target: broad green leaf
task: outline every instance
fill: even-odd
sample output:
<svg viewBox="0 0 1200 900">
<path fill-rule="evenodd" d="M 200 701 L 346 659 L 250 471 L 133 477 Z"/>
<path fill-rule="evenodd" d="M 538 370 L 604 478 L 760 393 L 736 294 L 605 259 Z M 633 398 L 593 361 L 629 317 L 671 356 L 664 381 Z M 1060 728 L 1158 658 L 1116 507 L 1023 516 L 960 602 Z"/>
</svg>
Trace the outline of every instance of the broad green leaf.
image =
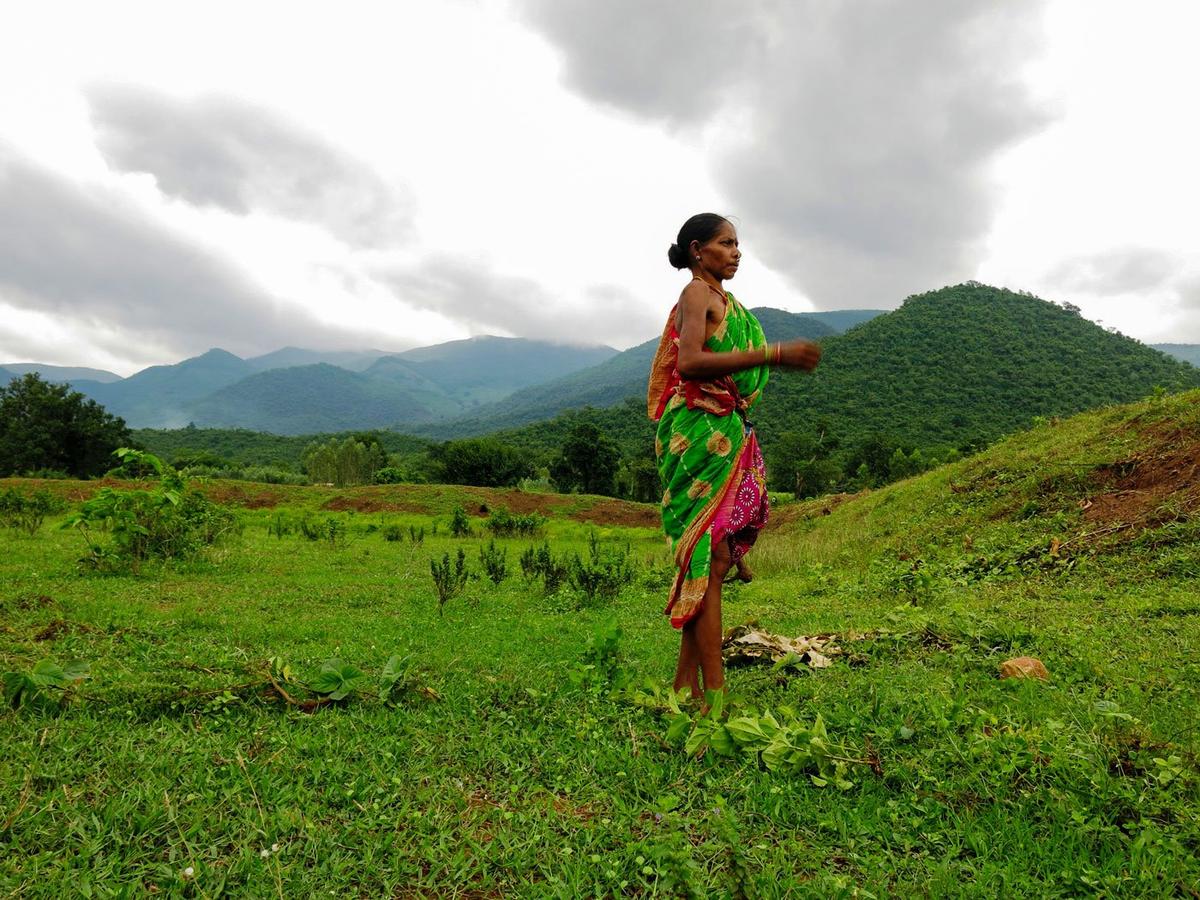
<svg viewBox="0 0 1200 900">
<path fill-rule="evenodd" d="M 691 726 L 692 722 L 690 717 L 685 713 L 681 712 L 671 718 L 666 737 L 668 742 L 673 743 L 677 743 L 683 740 Z"/>
<path fill-rule="evenodd" d="M 67 681 L 77 681 L 89 677 L 90 673 L 90 665 L 87 661 L 79 660 L 72 660 L 67 663 L 63 669 L 64 676 Z"/>
<path fill-rule="evenodd" d="M 710 737 L 710 745 L 714 751 L 723 756 L 733 756 L 737 750 L 737 745 L 724 725 L 717 724 Z"/>
<path fill-rule="evenodd" d="M 64 670 L 50 659 L 46 658 L 36 663 L 31 672 L 31 679 L 37 686 L 48 686 L 61 687 L 65 685 L 67 680 Z"/>
</svg>

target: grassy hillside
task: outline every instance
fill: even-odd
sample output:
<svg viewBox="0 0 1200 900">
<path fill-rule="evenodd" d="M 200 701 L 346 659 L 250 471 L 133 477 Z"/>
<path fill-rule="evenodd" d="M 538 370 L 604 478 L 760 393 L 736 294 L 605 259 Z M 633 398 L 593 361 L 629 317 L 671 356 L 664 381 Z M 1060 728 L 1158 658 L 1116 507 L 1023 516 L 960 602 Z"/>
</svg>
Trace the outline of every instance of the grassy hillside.
<svg viewBox="0 0 1200 900">
<path fill-rule="evenodd" d="M 206 558 L 109 577 L 79 571 L 80 536 L 54 527 L 13 537 L 0 557 L 2 669 L 25 673 L 42 660 L 90 662 L 91 678 L 64 712 L 0 709 L 0 790 L 4 796 L 0 892 L 36 898 L 81 893 L 314 896 L 836 896 L 1191 897 L 1200 877 L 1200 612 L 1195 586 L 1200 575 L 1200 391 L 1047 423 L 1008 438 L 976 457 L 878 491 L 780 507 L 754 554 L 757 578 L 725 589 L 725 624 L 831 638 L 829 667 L 730 670 L 732 717 L 823 722 L 831 752 L 847 762 L 841 789 L 803 772 L 779 772 L 741 751 L 689 756 L 668 729 L 673 719 L 619 686 L 658 691 L 671 676 L 678 638 L 661 617 L 668 556 L 650 522 L 656 509 L 600 500 L 431 486 L 333 490 L 215 483 L 205 489 L 235 508 L 243 529 Z M 511 569 L 498 585 L 479 577 L 438 611 L 429 563 L 461 551 L 474 571 L 486 543 L 480 506 L 546 510 L 546 539 L 555 553 L 587 555 L 589 530 L 608 553 L 628 548 L 637 576 L 615 599 L 586 603 L 568 589 L 547 595 L 515 571 L 529 540 L 499 539 Z M 366 673 L 343 701 L 301 706 L 330 657 Z M 1044 661 L 1049 681 L 999 679 L 1001 661 L 1026 654 Z M 304 539 L 293 526 L 303 521 L 340 520 L 342 541 Z M 467 508 L 473 536 L 447 537 L 449 509 Z M 49 483 L 54 490 L 95 490 L 95 483 Z M 378 686 L 393 653 L 393 688 Z"/>
<path fill-rule="evenodd" d="M 644 399 L 648 372 L 660 339 L 656 337 L 622 352 L 599 364 L 550 381 L 520 390 L 500 402 L 482 406 L 459 420 L 427 426 L 418 433 L 441 439 L 447 439 L 478 435 L 552 418 L 565 411 L 593 407 L 613 407 L 632 397 Z M 770 340 L 787 340 L 797 338 L 821 339 L 835 333 L 831 327 L 816 319 L 814 314 L 799 314 L 767 308 L 753 309 Z"/>
</svg>

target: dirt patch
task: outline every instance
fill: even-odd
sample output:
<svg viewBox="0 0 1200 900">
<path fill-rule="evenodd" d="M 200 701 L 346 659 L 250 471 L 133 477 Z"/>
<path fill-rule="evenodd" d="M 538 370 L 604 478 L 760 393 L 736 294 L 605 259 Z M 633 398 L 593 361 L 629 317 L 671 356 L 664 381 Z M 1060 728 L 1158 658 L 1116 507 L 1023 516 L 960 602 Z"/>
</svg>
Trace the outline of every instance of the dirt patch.
<svg viewBox="0 0 1200 900">
<path fill-rule="evenodd" d="M 657 506 L 646 504 L 638 504 L 612 499 L 597 501 L 591 508 L 570 513 L 569 518 L 578 521 L 601 525 L 613 526 L 657 528 L 661 525 L 661 514 Z"/>
<path fill-rule="evenodd" d="M 861 496 L 862 492 L 833 494 L 810 500 L 794 502 L 776 508 L 772 508 L 766 530 L 773 530 L 785 525 L 829 515 L 839 506 L 849 500 Z"/>
<path fill-rule="evenodd" d="M 404 512 L 420 514 L 430 514 L 434 512 L 427 503 L 392 499 L 375 495 L 359 496 L 343 496 L 334 497 L 322 504 L 321 509 L 333 511 L 351 511 L 361 513 L 390 512 Z"/>
<path fill-rule="evenodd" d="M 1081 502 L 1086 522 L 1107 526 L 1125 525 L 1150 527 L 1194 514 L 1200 509 L 1200 436 L 1193 431 L 1165 426 L 1142 433 L 1147 448 L 1131 457 L 1097 468 L 1092 474 L 1092 493 Z"/>
<path fill-rule="evenodd" d="M 280 491 L 232 483 L 220 483 L 206 486 L 203 490 L 205 497 L 213 502 L 221 504 L 235 504 L 249 509 L 274 508 L 285 501 Z"/>
</svg>

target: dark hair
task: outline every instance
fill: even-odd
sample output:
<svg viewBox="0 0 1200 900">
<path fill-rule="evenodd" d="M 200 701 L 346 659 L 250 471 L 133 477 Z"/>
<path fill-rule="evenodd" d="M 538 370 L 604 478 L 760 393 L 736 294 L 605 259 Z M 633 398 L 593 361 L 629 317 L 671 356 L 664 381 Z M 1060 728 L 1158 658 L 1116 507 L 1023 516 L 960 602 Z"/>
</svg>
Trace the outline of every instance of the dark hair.
<svg viewBox="0 0 1200 900">
<path fill-rule="evenodd" d="M 668 249 L 668 259 L 671 265 L 677 269 L 685 269 L 690 267 L 693 261 L 689 255 L 689 246 L 694 240 L 703 245 L 714 237 L 723 224 L 729 222 L 725 217 L 712 213 L 702 213 L 693 216 L 686 221 L 679 231 L 676 242 Z"/>
</svg>

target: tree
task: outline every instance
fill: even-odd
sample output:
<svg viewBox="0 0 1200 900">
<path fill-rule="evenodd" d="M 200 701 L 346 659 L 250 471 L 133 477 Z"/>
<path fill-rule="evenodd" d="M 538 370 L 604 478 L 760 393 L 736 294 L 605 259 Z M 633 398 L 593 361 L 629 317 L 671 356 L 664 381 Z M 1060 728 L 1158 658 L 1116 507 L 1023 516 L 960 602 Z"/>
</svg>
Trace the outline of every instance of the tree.
<svg viewBox="0 0 1200 900">
<path fill-rule="evenodd" d="M 447 442 L 429 449 L 429 454 L 434 480 L 449 484 L 464 484 L 487 487 L 502 487 L 515 485 L 520 479 L 533 475 L 534 469 L 526 454 L 493 438 L 480 438 Z"/>
<path fill-rule="evenodd" d="M 582 423 L 574 426 L 563 443 L 560 453 L 550 467 L 550 476 L 560 490 L 594 494 L 615 495 L 615 478 L 621 463 L 621 453 L 616 444 L 592 424 Z"/>
<path fill-rule="evenodd" d="M 0 476 L 40 470 L 62 471 L 79 478 L 102 474 L 112 465 L 112 453 L 119 447 L 132 445 L 132 435 L 122 419 L 109 413 L 99 404 L 70 389 L 68 384 L 53 384 L 43 381 L 37 373 L 28 373 L 0 389 Z"/>
<path fill-rule="evenodd" d="M 386 465 L 386 455 L 378 441 L 367 443 L 357 440 L 355 436 L 350 436 L 341 441 L 333 439 L 324 444 L 311 444 L 304 452 L 304 467 L 311 481 L 319 483 L 331 483 L 339 487 L 372 483 L 376 472 Z"/>
</svg>

